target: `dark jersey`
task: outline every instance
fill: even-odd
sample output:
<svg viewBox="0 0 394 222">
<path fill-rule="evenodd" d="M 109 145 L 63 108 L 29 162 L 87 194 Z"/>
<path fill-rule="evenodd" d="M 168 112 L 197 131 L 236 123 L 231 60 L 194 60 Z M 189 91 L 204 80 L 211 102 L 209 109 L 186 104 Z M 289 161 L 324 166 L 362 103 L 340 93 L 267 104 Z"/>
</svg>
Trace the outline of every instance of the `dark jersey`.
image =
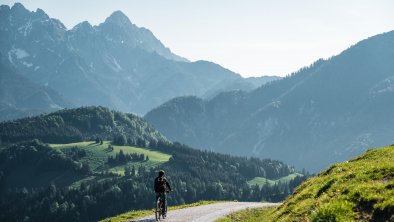
<svg viewBox="0 0 394 222">
<path fill-rule="evenodd" d="M 156 193 L 162 193 L 167 191 L 171 191 L 171 187 L 169 183 L 168 182 L 165 177 L 159 177 L 159 176 L 155 178 L 154 183 L 154 189 Z"/>
</svg>

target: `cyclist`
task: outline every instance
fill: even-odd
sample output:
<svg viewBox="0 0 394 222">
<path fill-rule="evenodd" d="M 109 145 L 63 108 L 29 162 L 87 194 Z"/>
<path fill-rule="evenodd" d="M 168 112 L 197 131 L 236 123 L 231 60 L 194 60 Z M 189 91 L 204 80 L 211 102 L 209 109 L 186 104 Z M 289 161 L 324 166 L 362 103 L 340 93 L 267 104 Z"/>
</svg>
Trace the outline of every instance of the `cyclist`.
<svg viewBox="0 0 394 222">
<path fill-rule="evenodd" d="M 155 178 L 154 183 L 154 189 L 156 193 L 156 203 L 159 197 L 162 198 L 163 202 L 163 209 L 166 209 L 166 203 L 167 205 L 166 198 L 166 192 L 172 191 L 171 187 L 166 178 L 165 177 L 165 172 L 162 170 L 160 170 L 157 177 Z"/>
</svg>

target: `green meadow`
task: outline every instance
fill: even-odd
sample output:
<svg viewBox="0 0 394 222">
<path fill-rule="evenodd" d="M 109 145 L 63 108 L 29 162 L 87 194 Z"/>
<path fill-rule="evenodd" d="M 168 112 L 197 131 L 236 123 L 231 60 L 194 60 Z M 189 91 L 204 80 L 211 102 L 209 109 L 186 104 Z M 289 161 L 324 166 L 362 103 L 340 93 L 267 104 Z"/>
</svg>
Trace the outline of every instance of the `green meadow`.
<svg viewBox="0 0 394 222">
<path fill-rule="evenodd" d="M 261 187 L 266 184 L 271 186 L 276 184 L 283 183 L 287 183 L 291 181 L 293 179 L 298 176 L 302 176 L 302 174 L 298 173 L 292 173 L 294 174 L 290 174 L 287 176 L 283 177 L 276 180 L 273 180 L 267 179 L 263 177 L 256 177 L 251 180 L 248 181 L 248 184 L 252 186 L 259 185 L 257 186 Z"/>
<path fill-rule="evenodd" d="M 124 175 L 126 167 L 134 167 L 138 172 L 138 167 L 142 166 L 146 168 L 152 168 L 160 165 L 170 160 L 171 155 L 166 154 L 158 151 L 147 149 L 149 148 L 143 148 L 131 146 L 112 146 L 112 149 L 109 149 L 110 141 L 103 141 L 103 144 L 97 143 L 93 141 L 86 141 L 84 142 L 73 143 L 65 144 L 50 144 L 50 147 L 57 149 L 64 152 L 75 147 L 82 149 L 86 152 L 86 156 L 80 159 L 80 162 L 88 164 L 93 173 L 109 172 L 118 174 L 119 175 Z M 109 156 L 114 156 L 122 150 L 126 154 L 144 154 L 144 156 L 149 158 L 149 160 L 130 162 L 113 166 L 108 164 L 107 161 Z M 97 178 L 97 176 L 91 176 L 75 181 L 71 186 L 77 186 L 83 182 L 86 181 L 92 180 Z"/>
</svg>

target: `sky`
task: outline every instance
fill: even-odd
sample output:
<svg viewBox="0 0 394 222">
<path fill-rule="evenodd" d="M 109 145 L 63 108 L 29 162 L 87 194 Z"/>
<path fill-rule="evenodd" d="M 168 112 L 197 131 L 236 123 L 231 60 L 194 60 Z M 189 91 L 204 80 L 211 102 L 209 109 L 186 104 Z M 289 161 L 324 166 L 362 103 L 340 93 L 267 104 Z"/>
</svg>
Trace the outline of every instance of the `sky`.
<svg viewBox="0 0 394 222">
<path fill-rule="evenodd" d="M 201 60 L 211 61 L 240 74 L 245 77 L 268 75 L 275 75 L 284 76 L 312 63 L 320 58 L 328 58 L 339 53 L 359 41 L 374 35 L 394 30 L 394 0 L 388 0 L 241 0 L 142 0 L 34 0 L 0 0 L 0 4 L 12 5 L 16 2 L 21 2 L 27 9 L 34 11 L 38 8 L 42 9 L 51 17 L 61 20 L 68 29 L 83 21 L 88 21 L 94 25 L 98 25 L 115 10 L 120 10 L 126 14 L 135 25 L 150 29 L 158 39 L 175 53 L 192 61 Z"/>
</svg>

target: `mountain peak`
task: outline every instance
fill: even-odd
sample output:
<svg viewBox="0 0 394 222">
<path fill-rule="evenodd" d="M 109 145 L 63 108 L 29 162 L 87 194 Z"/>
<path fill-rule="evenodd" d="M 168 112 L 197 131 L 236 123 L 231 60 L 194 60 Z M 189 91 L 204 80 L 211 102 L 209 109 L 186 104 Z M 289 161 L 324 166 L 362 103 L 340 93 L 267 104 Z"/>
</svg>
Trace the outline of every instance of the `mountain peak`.
<svg viewBox="0 0 394 222">
<path fill-rule="evenodd" d="M 92 25 L 87 21 L 84 21 L 74 26 L 72 30 L 80 30 L 93 31 L 94 29 Z"/>
<path fill-rule="evenodd" d="M 15 15 L 15 14 L 21 16 L 25 16 L 25 15 L 30 13 L 30 11 L 25 8 L 21 3 L 15 3 L 11 8 L 11 13 Z"/>
<path fill-rule="evenodd" d="M 105 23 L 109 23 L 116 24 L 120 26 L 128 25 L 132 25 L 131 21 L 129 19 L 122 11 L 118 10 L 114 12 L 105 20 Z"/>
<path fill-rule="evenodd" d="M 10 7 L 7 5 L 1 5 L 0 8 L 0 12 L 3 12 L 8 11 L 6 12 L 10 11 Z"/>
<path fill-rule="evenodd" d="M 28 10 L 20 3 L 15 3 L 12 7 L 11 9 L 14 10 Z"/>
<path fill-rule="evenodd" d="M 37 9 L 35 13 L 37 17 L 38 15 L 38 17 L 48 19 L 49 17 L 42 9 L 38 8 Z"/>
</svg>

